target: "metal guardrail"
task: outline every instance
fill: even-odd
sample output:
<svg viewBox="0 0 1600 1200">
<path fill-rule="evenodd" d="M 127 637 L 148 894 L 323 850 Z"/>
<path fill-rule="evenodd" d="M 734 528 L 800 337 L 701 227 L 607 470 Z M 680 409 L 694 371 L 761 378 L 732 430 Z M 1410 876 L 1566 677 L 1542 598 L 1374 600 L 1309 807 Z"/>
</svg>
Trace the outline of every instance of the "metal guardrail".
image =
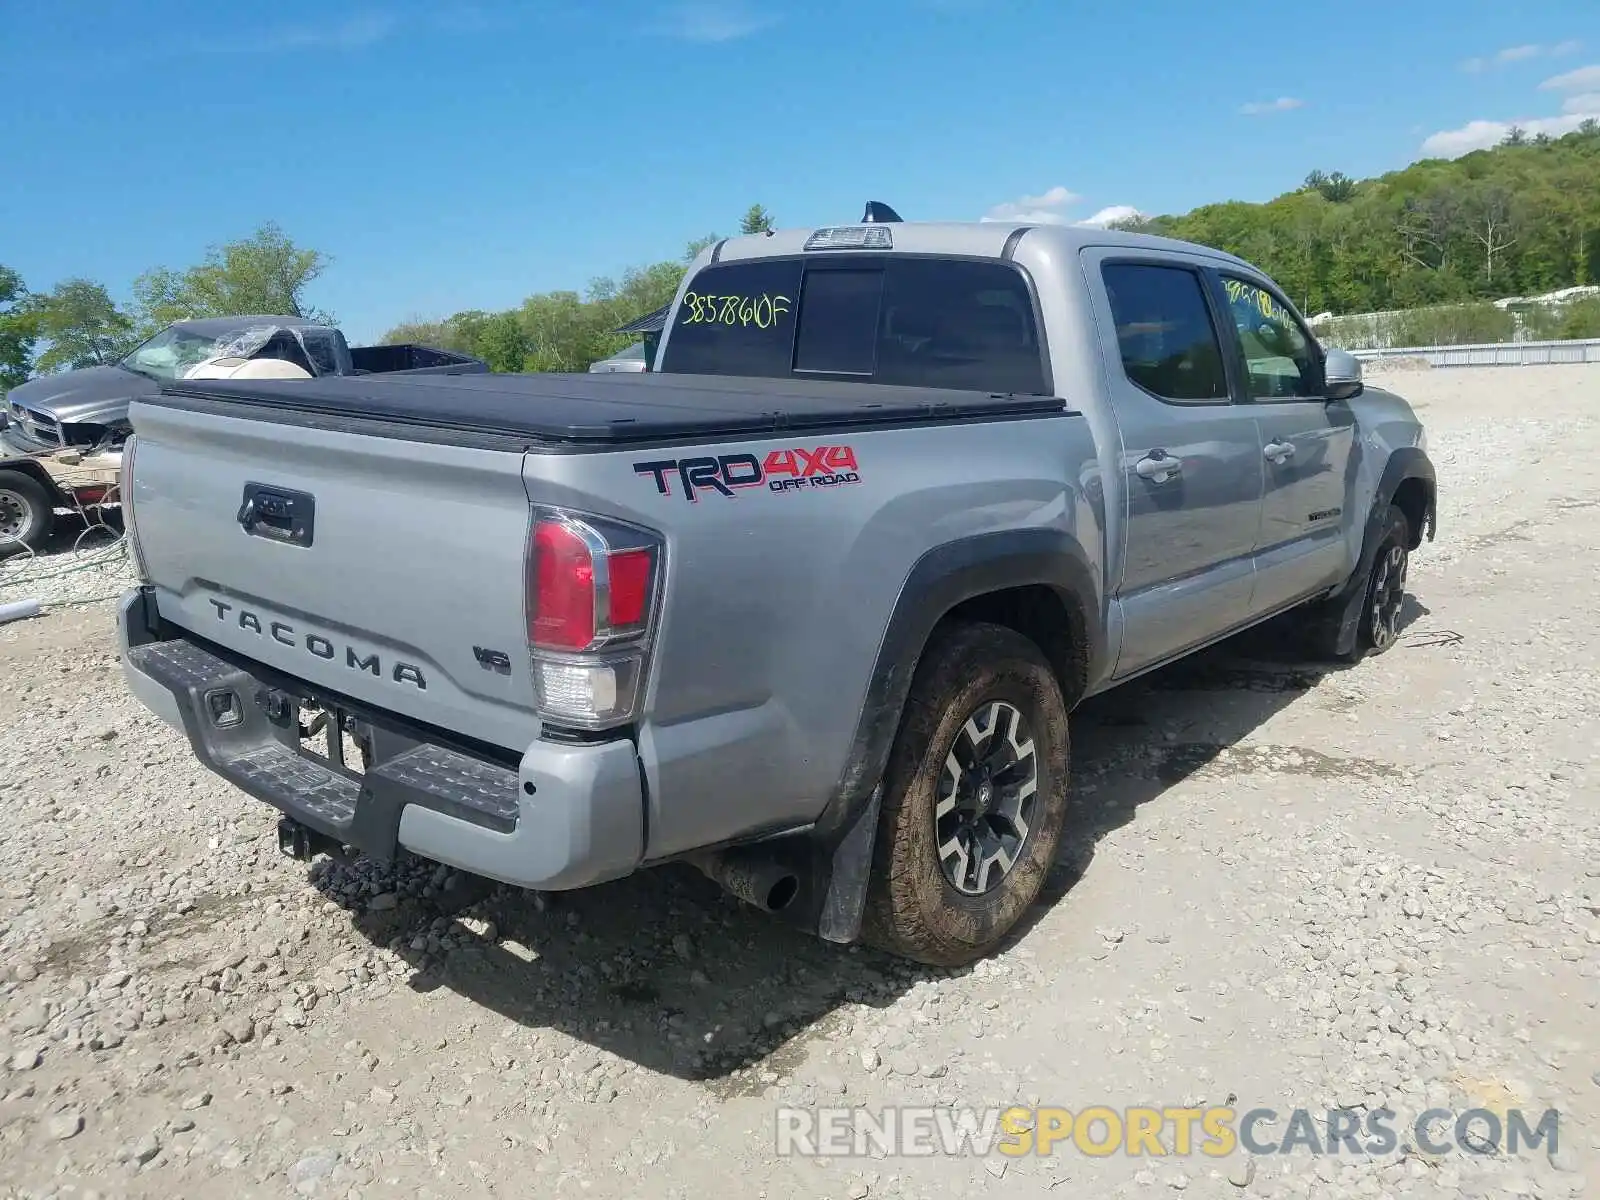
<svg viewBox="0 0 1600 1200">
<path fill-rule="evenodd" d="M 1434 367 L 1473 366 L 1507 366 L 1600 363 L 1600 339 L 1563 340 L 1350 350 L 1351 355 L 1366 362 L 1392 358 L 1424 358 Z"/>
</svg>

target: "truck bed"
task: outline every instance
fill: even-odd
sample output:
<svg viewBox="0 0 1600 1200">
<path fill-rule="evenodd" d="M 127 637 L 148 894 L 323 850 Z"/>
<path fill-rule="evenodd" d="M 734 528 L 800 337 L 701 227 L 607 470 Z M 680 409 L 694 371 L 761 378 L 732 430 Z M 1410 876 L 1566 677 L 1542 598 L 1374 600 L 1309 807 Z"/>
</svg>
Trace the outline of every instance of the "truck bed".
<svg viewBox="0 0 1600 1200">
<path fill-rule="evenodd" d="M 352 371 L 357 375 L 392 373 L 488 373 L 487 364 L 468 355 L 418 344 L 403 343 L 349 347 Z"/>
<path fill-rule="evenodd" d="M 1058 397 L 951 391 L 842 382 L 663 374 L 479 374 L 328 378 L 311 381 L 179 381 L 163 385 L 160 405 L 365 433 L 384 433 L 443 444 L 482 445 L 484 437 L 540 444 L 613 448 L 628 444 L 726 436 L 749 437 L 777 432 L 918 425 L 1050 415 L 1067 407 Z"/>
</svg>

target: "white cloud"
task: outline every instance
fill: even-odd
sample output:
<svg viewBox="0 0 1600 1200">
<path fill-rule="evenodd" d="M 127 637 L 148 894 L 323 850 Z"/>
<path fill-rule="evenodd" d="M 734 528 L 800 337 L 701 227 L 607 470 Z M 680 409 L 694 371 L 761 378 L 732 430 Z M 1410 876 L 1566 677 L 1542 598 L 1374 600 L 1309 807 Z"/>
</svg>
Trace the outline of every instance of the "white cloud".
<svg viewBox="0 0 1600 1200">
<path fill-rule="evenodd" d="M 1567 91 L 1581 91 L 1600 90 L 1600 65 L 1589 65 L 1547 79 L 1540 84 L 1540 90 Z"/>
<path fill-rule="evenodd" d="M 334 49 L 359 49 L 385 40 L 398 29 L 400 22 L 393 13 L 374 11 L 319 25 L 289 25 L 269 31 L 243 31 L 225 38 L 212 38 L 198 42 L 194 48 L 201 53 L 272 53 L 299 50 Z"/>
<path fill-rule="evenodd" d="M 1020 222 L 1038 224 L 1068 224 L 1068 218 L 1061 210 L 1080 198 L 1063 186 L 1056 185 L 1037 195 L 1026 195 L 1015 201 L 996 205 L 981 219 L 987 221 Z"/>
<path fill-rule="evenodd" d="M 1144 215 L 1137 208 L 1127 205 L 1111 205 L 1103 208 L 1079 223 L 1086 226 L 1105 228 L 1114 223 L 1142 217 Z"/>
<path fill-rule="evenodd" d="M 1492 66 L 1528 61 L 1543 57 L 1560 57 L 1575 53 L 1583 44 L 1574 38 L 1554 44 L 1530 43 L 1511 46 L 1503 48 L 1490 57 L 1477 56 L 1466 59 L 1460 64 L 1460 68 L 1467 73 L 1480 73 Z"/>
<path fill-rule="evenodd" d="M 325 25 L 286 28 L 273 34 L 247 39 L 253 43 L 253 48 L 263 50 L 279 50 L 322 47 L 348 49 L 364 47 L 386 39 L 395 31 L 399 22 L 392 13 L 374 12 L 355 16 Z"/>
<path fill-rule="evenodd" d="M 453 33 L 464 34 L 478 34 L 491 32 L 508 27 L 514 23 L 514 15 L 505 11 L 487 9 L 475 2 L 457 5 L 445 6 L 430 14 L 432 21 L 440 28 Z"/>
<path fill-rule="evenodd" d="M 1514 125 L 1531 137 L 1543 133 L 1555 138 L 1574 131 L 1587 119 L 1600 119 L 1600 105 L 1595 110 L 1586 112 L 1567 112 L 1560 116 L 1511 121 L 1474 120 L 1457 129 L 1438 132 L 1428 137 L 1422 144 L 1422 153 L 1428 157 L 1455 158 L 1476 150 L 1487 149 L 1499 144 Z"/>
<path fill-rule="evenodd" d="M 1275 100 L 1267 102 L 1254 102 L 1243 104 L 1238 111 L 1244 115 L 1263 115 L 1278 112 L 1289 111 L 1303 107 L 1304 101 L 1300 99 L 1289 97 L 1280 97 Z"/>
<path fill-rule="evenodd" d="M 1587 121 L 1600 120 L 1600 64 L 1591 64 L 1545 79 L 1539 86 L 1541 91 L 1563 93 L 1560 115 L 1502 121 L 1482 119 L 1471 121 L 1458 128 L 1436 132 L 1423 141 L 1421 150 L 1424 156 L 1454 158 L 1478 150 L 1490 148 L 1501 143 L 1514 126 L 1531 138 L 1541 135 L 1557 137 L 1573 132 Z M 1558 55 L 1572 52 L 1580 46 L 1575 40 L 1548 47 L 1520 46 L 1502 50 L 1498 57 L 1504 61 L 1534 57 L 1538 54 Z"/>
<path fill-rule="evenodd" d="M 756 12 L 740 0 L 694 0 L 677 5 L 668 11 L 661 32 L 687 41 L 703 43 L 721 43 L 742 39 L 771 26 L 777 21 L 777 17 Z"/>
<path fill-rule="evenodd" d="M 1063 186 L 1058 185 L 1037 196 L 1024 196 L 1017 202 L 1021 207 L 1034 208 L 1055 208 L 1064 206 L 1080 198 Z"/>
<path fill-rule="evenodd" d="M 1061 212 L 1050 210 L 1024 210 L 1009 204 L 1003 204 L 996 207 L 980 218 L 980 222 L 994 222 L 1032 224 L 1071 224 L 1070 220 Z"/>
<path fill-rule="evenodd" d="M 1067 225 L 1072 224 L 1103 227 L 1115 222 L 1142 215 L 1136 208 L 1128 205 L 1105 206 L 1087 218 L 1075 221 L 1066 210 L 1081 198 L 1067 188 L 1058 185 L 1050 188 L 1041 194 L 1024 196 L 1015 201 L 997 205 L 979 219 L 984 222 Z"/>
</svg>

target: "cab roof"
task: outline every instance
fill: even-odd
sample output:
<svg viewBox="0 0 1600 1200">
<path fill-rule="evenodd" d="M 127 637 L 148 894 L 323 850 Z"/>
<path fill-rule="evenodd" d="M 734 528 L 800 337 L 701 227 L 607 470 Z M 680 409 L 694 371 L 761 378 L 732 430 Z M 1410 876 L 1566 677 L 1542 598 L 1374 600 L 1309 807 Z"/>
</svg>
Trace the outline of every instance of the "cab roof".
<svg viewBox="0 0 1600 1200">
<path fill-rule="evenodd" d="M 902 252 L 1002 259 L 1008 242 L 1015 237 L 1017 246 L 1043 241 L 1059 252 L 1071 255 L 1086 247 L 1122 247 L 1131 250 L 1160 250 L 1202 254 L 1242 266 L 1250 266 L 1238 258 L 1217 249 L 1175 239 L 1083 225 L 1042 224 L 1002 221 L 960 222 L 921 222 L 899 221 L 873 226 L 855 222 L 726 238 L 701 253 L 696 264 L 807 254 L 806 242 L 821 229 L 885 228 L 891 231 L 892 248 L 885 253 Z M 843 253 L 863 253 L 859 249 Z"/>
</svg>

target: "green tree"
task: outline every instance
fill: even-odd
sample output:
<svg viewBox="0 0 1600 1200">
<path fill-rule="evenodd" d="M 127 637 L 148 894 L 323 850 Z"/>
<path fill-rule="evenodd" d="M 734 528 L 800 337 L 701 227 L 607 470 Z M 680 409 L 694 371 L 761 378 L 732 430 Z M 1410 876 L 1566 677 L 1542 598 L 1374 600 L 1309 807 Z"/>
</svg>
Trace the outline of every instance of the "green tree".
<svg viewBox="0 0 1600 1200">
<path fill-rule="evenodd" d="M 614 331 L 620 326 L 669 304 L 682 280 L 688 259 L 700 250 L 692 245 L 686 259 L 627 269 L 619 280 L 604 277 L 593 280 L 584 295 L 571 291 L 546 292 L 528 297 L 518 308 L 497 313 L 469 309 L 441 320 L 414 318 L 386 332 L 383 342 L 419 342 L 476 355 L 500 372 L 538 371 L 583 372 L 594 362 L 622 350 L 631 339 Z"/>
<path fill-rule="evenodd" d="M 1320 194 L 1331 203 L 1345 203 L 1354 197 L 1356 189 L 1355 181 L 1338 171 L 1327 173 L 1320 170 L 1314 170 L 1306 176 L 1302 186 L 1303 191 L 1314 191 Z"/>
<path fill-rule="evenodd" d="M 209 248 L 202 263 L 180 271 L 158 267 L 140 276 L 134 285 L 141 321 L 148 332 L 184 318 L 262 314 L 294 316 L 335 324 L 335 317 L 310 306 L 304 293 L 332 261 L 322 252 L 297 246 L 277 224 L 269 222 L 261 226 L 251 237 Z"/>
<path fill-rule="evenodd" d="M 483 324 L 477 340 L 478 353 L 495 372 L 520 372 L 526 368 L 531 346 L 527 333 L 514 312 L 502 312 L 490 316 Z"/>
<path fill-rule="evenodd" d="M 383 335 L 381 341 L 388 344 L 407 343 L 420 344 L 470 354 L 474 353 L 474 347 L 460 326 L 452 320 L 429 320 L 418 317 L 409 320 L 393 328 Z"/>
<path fill-rule="evenodd" d="M 771 232 L 774 227 L 774 220 L 765 208 L 759 204 L 753 204 L 746 212 L 741 220 L 740 232 L 745 235 Z"/>
<path fill-rule="evenodd" d="M 687 244 L 682 258 L 685 264 L 692 262 L 701 252 L 723 239 L 721 234 L 709 234 L 693 240 Z"/>
<path fill-rule="evenodd" d="M 37 368 L 42 372 L 108 365 L 118 360 L 134 343 L 134 324 L 131 318 L 117 307 L 104 285 L 84 279 L 71 279 L 60 284 L 49 293 L 32 298 L 39 335 L 48 345 L 38 357 Z"/>
<path fill-rule="evenodd" d="M 0 391 L 8 390 L 26 381 L 31 373 L 34 346 L 37 338 L 37 316 L 29 302 L 29 294 L 20 276 L 10 268 L 0 265 Z"/>
</svg>

